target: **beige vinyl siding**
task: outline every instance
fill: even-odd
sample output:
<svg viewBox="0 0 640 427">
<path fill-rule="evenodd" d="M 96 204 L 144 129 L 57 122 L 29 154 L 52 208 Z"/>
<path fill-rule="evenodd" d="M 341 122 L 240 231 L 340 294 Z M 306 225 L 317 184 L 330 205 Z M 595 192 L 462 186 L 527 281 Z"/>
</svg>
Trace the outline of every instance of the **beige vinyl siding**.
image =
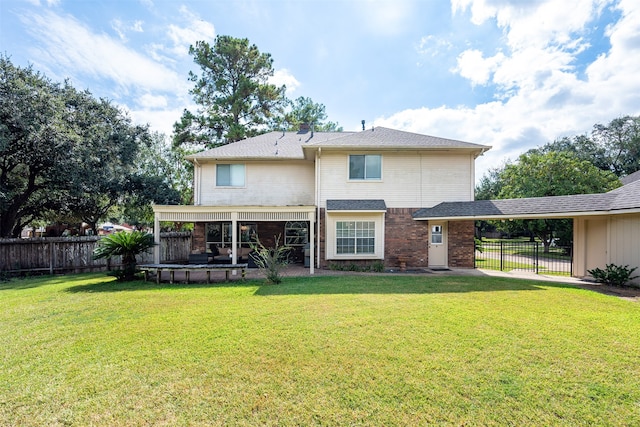
<svg viewBox="0 0 640 427">
<path fill-rule="evenodd" d="M 610 262 L 622 266 L 628 265 L 630 268 L 639 267 L 633 275 L 640 275 L 640 214 L 630 214 L 628 215 L 617 215 L 611 217 L 609 228 L 610 232 Z M 635 283 L 640 283 L 640 280 L 636 280 Z"/>
<path fill-rule="evenodd" d="M 473 156 L 467 153 L 459 155 L 447 152 L 420 152 L 416 151 L 390 152 L 360 151 L 346 152 L 322 152 L 320 162 L 320 206 L 325 208 L 327 199 L 384 199 L 388 208 L 417 207 L 428 207 L 444 201 L 462 201 L 473 200 Z M 378 180 L 349 180 L 349 170 L 348 159 L 350 154 L 382 154 L 382 178 Z"/>
<path fill-rule="evenodd" d="M 578 218 L 574 219 L 574 275 L 581 277 L 589 276 L 588 270 L 596 268 L 605 268 L 607 264 L 613 264 L 621 266 L 638 267 L 634 275 L 640 274 L 640 224 L 640 214 L 628 214 L 626 215 L 615 215 L 599 217 Z M 640 284 L 640 278 L 633 282 Z"/>
<path fill-rule="evenodd" d="M 203 164 L 201 172 L 195 176 L 200 178 L 200 185 L 194 186 L 200 193 L 196 199 L 201 205 L 210 206 L 230 205 L 241 206 L 277 206 L 314 205 L 314 166 L 313 162 L 303 161 L 272 162 L 262 161 L 260 162 L 220 162 L 224 163 L 243 163 L 245 167 L 245 186 L 236 188 L 222 187 L 216 187 L 216 164 L 212 163 Z"/>
</svg>

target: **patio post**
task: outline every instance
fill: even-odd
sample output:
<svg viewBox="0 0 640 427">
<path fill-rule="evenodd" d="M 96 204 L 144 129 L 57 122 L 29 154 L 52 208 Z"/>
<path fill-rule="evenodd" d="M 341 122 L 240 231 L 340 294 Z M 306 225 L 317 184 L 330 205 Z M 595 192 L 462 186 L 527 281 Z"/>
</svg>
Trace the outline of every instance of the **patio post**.
<svg viewBox="0 0 640 427">
<path fill-rule="evenodd" d="M 153 251 L 154 251 L 154 264 L 160 264 L 160 224 L 159 217 L 156 211 L 154 214 L 154 241 L 155 243 Z"/>
<path fill-rule="evenodd" d="M 314 245 L 315 239 L 315 224 L 314 217 L 315 213 L 310 211 L 309 216 L 309 258 L 310 260 L 309 265 L 309 274 L 312 275 L 314 274 L 315 260 L 315 243 Z"/>
<path fill-rule="evenodd" d="M 237 254 L 239 249 L 238 246 L 237 224 L 238 212 L 236 211 L 231 212 L 232 228 L 232 256 L 231 263 L 236 265 L 237 261 Z M 235 275 L 237 274 L 237 270 L 233 270 L 231 274 Z"/>
</svg>

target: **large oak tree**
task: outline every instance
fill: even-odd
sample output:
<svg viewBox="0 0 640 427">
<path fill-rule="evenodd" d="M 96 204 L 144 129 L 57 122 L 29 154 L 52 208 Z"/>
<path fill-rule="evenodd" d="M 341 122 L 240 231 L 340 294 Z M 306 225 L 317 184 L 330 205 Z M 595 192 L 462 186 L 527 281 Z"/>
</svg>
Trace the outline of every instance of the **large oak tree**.
<svg viewBox="0 0 640 427">
<path fill-rule="evenodd" d="M 24 226 L 35 220 L 71 220 L 88 223 L 95 230 L 97 224 L 115 206 L 124 204 L 133 197 L 144 197 L 146 204 L 153 200 L 164 183 L 156 180 L 151 183 L 146 175 L 140 173 L 136 165 L 137 154 L 141 146 L 150 142 L 147 126 L 132 125 L 130 118 L 107 100 L 94 98 L 88 91 L 78 91 L 67 83 L 61 85 L 53 82 L 30 67 L 24 68 L 14 66 L 7 57 L 0 57 L 0 237 L 17 237 Z M 154 187 L 154 194 L 142 190 Z M 159 201 L 167 203 L 166 197 Z"/>
</svg>

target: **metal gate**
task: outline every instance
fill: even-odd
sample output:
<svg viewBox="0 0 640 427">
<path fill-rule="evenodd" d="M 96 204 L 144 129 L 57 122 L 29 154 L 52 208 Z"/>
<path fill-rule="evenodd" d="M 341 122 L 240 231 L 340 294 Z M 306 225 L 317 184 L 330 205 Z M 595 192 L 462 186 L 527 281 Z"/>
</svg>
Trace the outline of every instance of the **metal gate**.
<svg viewBox="0 0 640 427">
<path fill-rule="evenodd" d="M 540 274 L 572 275 L 572 247 L 558 246 L 551 245 L 546 253 L 543 244 L 539 242 L 521 241 L 507 241 L 487 242 L 483 241 L 481 247 L 477 248 L 475 254 L 475 268 L 509 271 L 513 270 L 534 272 Z"/>
</svg>

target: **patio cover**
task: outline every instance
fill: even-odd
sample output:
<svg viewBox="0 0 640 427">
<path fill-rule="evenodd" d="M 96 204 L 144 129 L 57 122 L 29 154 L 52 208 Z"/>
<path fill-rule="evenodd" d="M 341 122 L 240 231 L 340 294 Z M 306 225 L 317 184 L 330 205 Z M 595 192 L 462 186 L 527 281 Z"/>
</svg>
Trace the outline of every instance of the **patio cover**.
<svg viewBox="0 0 640 427">
<path fill-rule="evenodd" d="M 236 247 L 238 240 L 236 222 L 283 221 L 309 221 L 309 241 L 313 242 L 315 238 L 316 206 L 205 206 L 183 205 L 154 205 L 154 234 L 156 245 L 154 252 L 154 263 L 160 264 L 160 221 L 191 222 L 205 222 L 228 221 L 232 222 L 232 246 Z M 310 244 L 310 258 L 314 259 L 315 246 Z M 314 264 L 313 261 L 310 265 L 310 274 L 314 274 Z M 235 264 L 237 255 L 235 250 L 231 262 Z"/>
</svg>

